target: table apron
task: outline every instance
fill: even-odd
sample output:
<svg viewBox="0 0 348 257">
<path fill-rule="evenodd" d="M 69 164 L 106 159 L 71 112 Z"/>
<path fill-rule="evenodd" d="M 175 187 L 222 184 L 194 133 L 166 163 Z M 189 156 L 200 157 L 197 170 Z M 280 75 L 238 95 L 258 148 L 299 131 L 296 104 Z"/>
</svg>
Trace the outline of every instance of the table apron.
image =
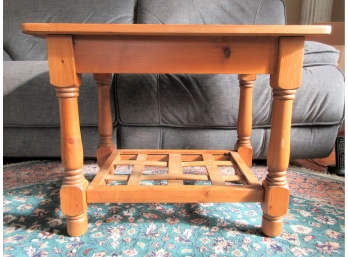
<svg viewBox="0 0 348 257">
<path fill-rule="evenodd" d="M 277 37 L 232 37 L 223 36 L 219 37 L 197 36 L 193 37 L 183 36 L 88 36 L 78 35 L 73 38 L 74 44 L 75 60 L 77 73 L 162 73 L 211 74 L 272 74 L 276 72 L 279 38 Z"/>
</svg>

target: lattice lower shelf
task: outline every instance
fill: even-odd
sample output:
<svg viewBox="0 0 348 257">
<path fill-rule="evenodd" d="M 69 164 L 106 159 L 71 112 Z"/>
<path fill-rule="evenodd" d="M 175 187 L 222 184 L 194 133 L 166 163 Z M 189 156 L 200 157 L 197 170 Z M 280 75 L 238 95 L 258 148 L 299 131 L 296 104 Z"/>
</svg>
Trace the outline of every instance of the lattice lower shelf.
<svg viewBox="0 0 348 257">
<path fill-rule="evenodd" d="M 260 183 L 249 168 L 245 164 L 237 152 L 225 150 L 115 150 L 106 161 L 87 189 L 87 203 L 160 203 L 226 202 L 262 202 L 264 197 L 264 190 Z"/>
</svg>

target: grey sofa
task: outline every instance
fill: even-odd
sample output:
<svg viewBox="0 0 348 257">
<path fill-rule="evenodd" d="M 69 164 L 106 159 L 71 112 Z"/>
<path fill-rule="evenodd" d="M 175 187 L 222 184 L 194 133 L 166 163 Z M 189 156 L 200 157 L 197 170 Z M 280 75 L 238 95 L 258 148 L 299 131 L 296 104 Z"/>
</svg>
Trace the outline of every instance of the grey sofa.
<svg viewBox="0 0 348 257">
<path fill-rule="evenodd" d="M 231 0 L 180 0 L 176 1 L 158 0 L 91 0 L 87 1 L 69 0 L 4 0 L 4 11 L 3 114 L 3 152 L 5 157 L 20 157 L 43 158 L 60 156 L 60 140 L 58 103 L 54 89 L 49 83 L 48 67 L 45 40 L 32 37 L 21 33 L 20 24 L 24 22 L 69 22 L 102 23 L 235 24 L 286 24 L 284 1 L 278 0 L 249 0 L 245 1 Z M 150 75 L 134 74 L 114 74 L 111 90 L 114 132 L 113 139 L 118 148 L 233 149 L 236 141 L 236 126 L 238 110 L 239 88 L 237 75 L 182 75 L 154 74 Z M 344 115 L 344 77 L 341 71 L 335 67 L 339 52 L 330 46 L 314 42 L 306 42 L 303 70 L 302 87 L 298 90 L 294 105 L 291 140 L 291 158 L 319 158 L 328 156 L 332 150 L 336 136 Z M 253 127 L 251 140 L 254 150 L 253 159 L 266 159 L 271 120 L 271 111 L 272 101 L 268 75 L 259 75 L 254 90 Z M 99 139 L 97 129 L 97 89 L 92 75 L 84 75 L 79 99 L 81 130 L 85 157 L 95 157 Z"/>
</svg>

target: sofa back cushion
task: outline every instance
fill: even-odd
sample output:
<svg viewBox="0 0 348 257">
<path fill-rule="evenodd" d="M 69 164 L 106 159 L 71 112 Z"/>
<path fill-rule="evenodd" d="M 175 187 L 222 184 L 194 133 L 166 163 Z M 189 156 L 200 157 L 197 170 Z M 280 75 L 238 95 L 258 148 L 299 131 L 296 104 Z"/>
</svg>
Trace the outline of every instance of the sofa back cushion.
<svg viewBox="0 0 348 257">
<path fill-rule="evenodd" d="M 29 35 L 22 33 L 20 27 L 22 23 L 27 22 L 35 23 L 36 22 L 52 22 L 97 23 L 134 23 L 134 9 L 136 4 L 136 0 L 89 0 L 87 1 L 75 0 L 4 0 L 3 5 L 3 35 L 4 49 L 13 60 L 47 60 L 46 41 Z"/>
<path fill-rule="evenodd" d="M 119 74 L 117 78 L 116 91 L 118 121 L 121 125 L 132 126 L 157 126 L 180 127 L 195 127 L 204 128 L 208 127 L 229 128 L 236 126 L 237 121 L 239 98 L 239 83 L 236 75 L 175 75 L 160 74 L 146 75 L 142 74 L 134 75 Z M 139 0 L 137 5 L 136 22 L 142 24 L 254 24 L 285 24 L 285 6 L 282 0 L 183 0 L 172 1 L 164 0 Z M 258 126 L 268 125 L 270 121 L 271 91 L 269 85 L 269 75 L 261 75 L 256 82 L 255 91 L 258 101 L 254 103 L 253 113 L 254 123 Z"/>
<path fill-rule="evenodd" d="M 137 10 L 137 23 L 154 24 L 162 23 L 165 24 L 281 24 L 285 24 L 286 20 L 285 9 L 285 3 L 281 0 L 195 0 L 178 0 L 174 1 L 162 0 L 139 0 Z"/>
</svg>

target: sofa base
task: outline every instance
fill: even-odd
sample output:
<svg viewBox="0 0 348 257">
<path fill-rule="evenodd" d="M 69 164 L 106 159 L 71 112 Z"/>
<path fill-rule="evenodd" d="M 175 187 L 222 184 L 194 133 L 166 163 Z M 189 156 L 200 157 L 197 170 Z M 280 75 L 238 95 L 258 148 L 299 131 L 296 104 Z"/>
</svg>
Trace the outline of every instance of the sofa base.
<svg viewBox="0 0 348 257">
<path fill-rule="evenodd" d="M 39 158 L 57 158 L 61 156 L 60 147 L 60 129 L 54 127 L 42 128 L 21 128 L 5 127 L 3 131 L 4 144 L 3 153 L 3 157 L 24 157 Z M 81 130 L 84 154 L 84 158 L 95 158 L 97 147 L 99 143 L 98 127 L 82 127 Z M 114 129 L 113 137 L 113 141 L 116 145 L 116 129 Z"/>
<path fill-rule="evenodd" d="M 156 127 L 140 127 L 118 126 L 118 143 L 117 147 L 121 149 L 207 149 L 229 149 L 234 146 L 237 140 L 236 129 L 212 129 L 190 128 Z M 332 126 L 302 127 L 293 127 L 291 133 L 291 159 L 299 158 L 303 159 L 318 158 L 324 158 L 330 155 L 334 145 L 339 125 Z M 251 141 L 253 148 L 253 159 L 267 159 L 268 142 L 270 137 L 270 128 L 256 128 L 252 130 Z"/>
</svg>

